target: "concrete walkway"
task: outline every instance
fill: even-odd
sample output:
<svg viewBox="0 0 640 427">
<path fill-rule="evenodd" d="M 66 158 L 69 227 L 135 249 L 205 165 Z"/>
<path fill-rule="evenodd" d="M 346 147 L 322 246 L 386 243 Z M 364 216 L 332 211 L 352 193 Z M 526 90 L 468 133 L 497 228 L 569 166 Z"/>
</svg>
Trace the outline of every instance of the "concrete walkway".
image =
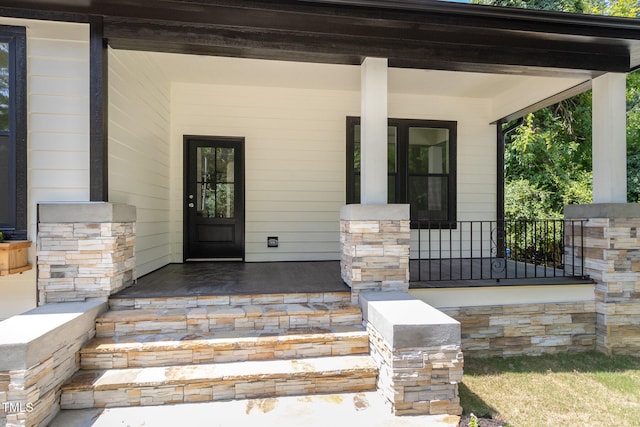
<svg viewBox="0 0 640 427">
<path fill-rule="evenodd" d="M 456 416 L 409 416 L 397 417 L 391 414 L 389 405 L 378 392 L 286 397 L 157 406 L 61 411 L 49 427 L 102 427 L 125 426 L 134 427 L 181 426 L 234 427 L 254 426 L 267 427 L 319 427 L 356 426 L 379 427 L 456 427 L 460 418 Z"/>
</svg>

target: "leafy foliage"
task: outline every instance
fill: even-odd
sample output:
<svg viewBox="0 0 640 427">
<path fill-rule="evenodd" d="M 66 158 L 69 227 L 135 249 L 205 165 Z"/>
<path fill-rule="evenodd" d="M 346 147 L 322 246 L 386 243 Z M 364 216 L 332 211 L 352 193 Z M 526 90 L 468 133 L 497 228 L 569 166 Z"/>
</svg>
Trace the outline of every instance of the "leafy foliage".
<svg viewBox="0 0 640 427">
<path fill-rule="evenodd" d="M 507 7 L 511 7 L 532 9 L 545 10 L 550 10 L 566 12 L 584 12 L 584 0 L 476 0 L 471 3 Z"/>
<path fill-rule="evenodd" d="M 592 196 L 591 105 L 591 92 L 589 91 L 541 110 L 526 117 L 524 124 L 511 134 L 506 146 L 505 161 L 505 214 L 507 218 L 517 219 L 528 218 L 560 218 L 565 204 L 590 203 Z M 640 17 L 640 0 L 472 0 L 477 4 L 570 12 L 632 17 Z M 627 152 L 628 202 L 640 202 L 640 71 L 627 75 Z"/>
</svg>

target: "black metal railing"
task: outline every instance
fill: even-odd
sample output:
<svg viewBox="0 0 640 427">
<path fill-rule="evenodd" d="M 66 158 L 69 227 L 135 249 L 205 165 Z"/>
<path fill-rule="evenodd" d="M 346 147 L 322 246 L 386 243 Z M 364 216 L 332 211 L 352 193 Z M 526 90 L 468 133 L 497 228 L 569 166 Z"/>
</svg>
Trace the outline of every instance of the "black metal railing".
<svg viewBox="0 0 640 427">
<path fill-rule="evenodd" d="M 432 221 L 412 221 L 411 258 L 410 268 L 412 281 L 441 281 L 486 280 L 573 277 L 586 278 L 582 261 L 583 245 L 583 220 L 531 220 L 479 221 L 460 221 L 456 223 Z"/>
</svg>

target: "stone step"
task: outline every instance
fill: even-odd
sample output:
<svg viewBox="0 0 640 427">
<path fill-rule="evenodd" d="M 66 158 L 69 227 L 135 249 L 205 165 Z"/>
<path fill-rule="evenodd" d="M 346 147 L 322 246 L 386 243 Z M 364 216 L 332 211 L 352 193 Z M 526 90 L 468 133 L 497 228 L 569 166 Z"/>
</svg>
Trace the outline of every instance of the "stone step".
<svg viewBox="0 0 640 427">
<path fill-rule="evenodd" d="M 142 334 L 187 333 L 208 333 L 222 331 L 279 331 L 292 328 L 311 327 L 329 328 L 335 326 L 358 326 L 362 324 L 362 313 L 359 306 L 343 302 L 328 302 L 324 303 L 300 303 L 230 306 L 217 306 L 167 309 L 111 310 L 96 320 L 96 337 L 121 337 Z"/>
<path fill-rule="evenodd" d="M 371 391 L 376 390 L 377 368 L 371 356 L 357 355 L 293 360 L 254 361 L 218 364 L 119 369 L 91 371 L 80 370 L 62 389 L 61 409 L 85 409 L 95 407 L 113 407 L 151 405 L 298 395 Z"/>
<path fill-rule="evenodd" d="M 297 328 L 281 331 L 258 332 L 252 331 L 223 331 L 207 334 L 195 334 L 185 333 L 137 335 L 123 338 L 117 337 L 97 338 L 88 343 L 81 351 L 81 369 L 98 369 L 131 368 L 188 364 L 198 364 L 316 357 L 361 354 L 367 354 L 369 350 L 369 340 L 367 332 L 362 327 L 344 326 L 336 326 L 329 328 Z"/>
<path fill-rule="evenodd" d="M 111 310 L 179 308 L 191 308 L 217 306 L 234 306 L 280 304 L 301 304 L 351 302 L 351 293 L 347 291 L 332 292 L 295 293 L 265 294 L 227 295 L 206 295 L 155 297 L 124 297 L 112 296 L 109 301 Z"/>
</svg>

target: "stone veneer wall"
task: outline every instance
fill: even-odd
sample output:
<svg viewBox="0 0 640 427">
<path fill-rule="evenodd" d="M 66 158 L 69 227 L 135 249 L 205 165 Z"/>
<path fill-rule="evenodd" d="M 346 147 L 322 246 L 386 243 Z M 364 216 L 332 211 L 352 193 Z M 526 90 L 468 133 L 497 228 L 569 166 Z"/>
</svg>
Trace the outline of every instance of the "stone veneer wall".
<svg viewBox="0 0 640 427">
<path fill-rule="evenodd" d="M 60 388 L 78 369 L 77 353 L 95 334 L 95 317 L 106 310 L 106 303 L 95 301 L 75 303 L 49 304 L 0 322 L 0 426 L 17 427 L 47 425 L 58 412 L 61 392 Z"/>
<path fill-rule="evenodd" d="M 394 412 L 397 416 L 408 415 L 439 414 L 460 415 L 462 411 L 458 394 L 458 383 L 462 381 L 463 371 L 463 354 L 459 345 L 446 345 L 440 346 L 392 349 L 376 328 L 369 323 L 367 327 L 370 339 L 370 352 L 379 369 L 378 388 L 382 393 L 392 404 Z"/>
<path fill-rule="evenodd" d="M 357 303 L 359 293 L 366 291 L 407 291 L 409 284 L 409 262 L 410 234 L 409 205 L 345 205 L 341 210 L 340 236 L 341 250 L 341 272 L 343 280 L 352 288 L 352 302 Z"/>
<path fill-rule="evenodd" d="M 580 302 L 501 305 L 452 308 L 439 308 L 442 312 L 461 322 L 462 349 L 467 356 L 478 357 L 500 357 L 549 354 L 564 352 L 583 352 L 595 349 L 596 323 L 595 302 Z"/>
<path fill-rule="evenodd" d="M 595 204 L 591 205 L 570 205 L 565 207 L 565 217 L 569 220 L 584 219 L 583 230 L 576 235 L 575 241 L 568 241 L 567 256 L 580 255 L 580 248 L 583 243 L 583 260 L 585 272 L 596 282 L 595 296 L 597 317 L 596 324 L 596 349 L 607 354 L 631 354 L 636 355 L 640 352 L 640 204 Z"/>
<path fill-rule="evenodd" d="M 109 296 L 133 283 L 135 267 L 135 207 L 126 205 L 106 203 L 75 203 L 71 204 L 47 204 L 39 205 L 39 216 L 37 250 L 39 305 L 53 302 L 76 301 L 83 301 L 89 298 L 99 298 L 106 300 Z"/>
<path fill-rule="evenodd" d="M 378 388 L 391 404 L 395 415 L 432 415 L 445 414 L 458 415 L 462 413 L 458 391 L 458 383 L 462 381 L 463 369 L 463 355 L 460 344 L 460 323 L 425 303 L 403 292 L 368 292 L 359 294 L 369 336 L 371 355 L 379 369 Z"/>
</svg>

